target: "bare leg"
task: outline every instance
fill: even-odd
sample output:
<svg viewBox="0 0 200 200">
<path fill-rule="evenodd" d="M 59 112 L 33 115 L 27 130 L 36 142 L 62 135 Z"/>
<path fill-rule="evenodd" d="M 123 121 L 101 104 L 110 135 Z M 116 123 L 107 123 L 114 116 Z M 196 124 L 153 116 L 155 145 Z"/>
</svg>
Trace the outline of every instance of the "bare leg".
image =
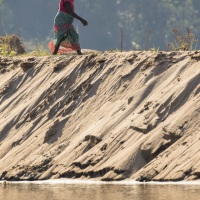
<svg viewBox="0 0 200 200">
<path fill-rule="evenodd" d="M 60 44 L 56 45 L 58 46 L 55 46 L 54 52 L 51 54 L 56 55 L 57 54 L 60 46 Z"/>
<path fill-rule="evenodd" d="M 83 55 L 82 54 L 81 50 L 77 50 L 77 54 L 79 55 Z"/>
<path fill-rule="evenodd" d="M 58 52 L 59 48 L 62 41 L 64 41 L 64 40 L 66 36 L 67 35 L 63 35 L 63 36 L 60 41 L 55 47 L 54 52 L 51 54 L 56 55 Z"/>
</svg>

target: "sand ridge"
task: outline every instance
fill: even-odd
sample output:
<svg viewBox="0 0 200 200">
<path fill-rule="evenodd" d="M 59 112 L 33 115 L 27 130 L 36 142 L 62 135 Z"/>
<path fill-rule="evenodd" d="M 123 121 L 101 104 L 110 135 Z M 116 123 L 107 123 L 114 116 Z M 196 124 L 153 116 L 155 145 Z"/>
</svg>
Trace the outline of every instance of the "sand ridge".
<svg viewBox="0 0 200 200">
<path fill-rule="evenodd" d="M 200 147 L 200 66 L 200 52 L 151 52 L 130 51 L 130 52 L 96 53 L 80 56 L 71 55 L 65 56 L 0 58 L 0 116 L 0 179 L 15 180 L 36 180 L 66 178 L 77 178 L 96 179 L 110 181 L 115 180 L 130 179 L 142 181 L 170 181 L 199 179 L 200 175 Z"/>
</svg>

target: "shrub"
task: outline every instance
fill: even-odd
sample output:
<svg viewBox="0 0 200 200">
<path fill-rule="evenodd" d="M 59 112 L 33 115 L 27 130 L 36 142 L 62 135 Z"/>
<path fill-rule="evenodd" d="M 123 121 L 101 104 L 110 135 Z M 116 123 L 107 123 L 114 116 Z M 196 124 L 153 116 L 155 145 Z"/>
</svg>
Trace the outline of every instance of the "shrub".
<svg viewBox="0 0 200 200">
<path fill-rule="evenodd" d="M 0 55 L 3 56 L 12 56 L 25 53 L 26 52 L 19 37 L 15 35 L 7 35 L 3 37 L 0 37 Z"/>
<path fill-rule="evenodd" d="M 195 39 L 195 35 L 193 33 L 192 34 L 188 28 L 187 27 L 187 32 L 185 36 L 182 34 L 181 33 L 178 29 L 174 29 L 173 28 L 172 33 L 176 35 L 176 38 L 172 44 L 171 42 L 168 46 L 171 51 L 188 51 L 195 50 L 197 47 L 198 41 L 199 40 Z"/>
</svg>

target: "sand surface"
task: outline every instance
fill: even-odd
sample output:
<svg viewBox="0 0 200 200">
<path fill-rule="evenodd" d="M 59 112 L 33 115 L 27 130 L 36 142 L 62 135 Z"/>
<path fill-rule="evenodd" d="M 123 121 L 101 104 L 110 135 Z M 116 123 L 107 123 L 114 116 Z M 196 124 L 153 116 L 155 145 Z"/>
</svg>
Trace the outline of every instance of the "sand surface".
<svg viewBox="0 0 200 200">
<path fill-rule="evenodd" d="M 15 180 L 36 180 L 66 178 L 75 178 L 113 181 L 118 180 L 161 181 L 200 180 L 200 52 L 143 52 L 131 51 L 120 53 L 91 53 L 87 55 L 79 56 L 72 55 L 66 56 L 32 57 L 22 57 L 6 58 L 0 57 L 0 179 Z"/>
</svg>

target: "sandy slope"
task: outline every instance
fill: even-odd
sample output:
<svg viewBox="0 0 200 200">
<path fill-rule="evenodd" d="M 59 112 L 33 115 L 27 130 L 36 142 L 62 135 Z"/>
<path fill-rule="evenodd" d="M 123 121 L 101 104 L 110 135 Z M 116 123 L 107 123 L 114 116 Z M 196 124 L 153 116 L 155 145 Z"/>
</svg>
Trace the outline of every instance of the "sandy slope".
<svg viewBox="0 0 200 200">
<path fill-rule="evenodd" d="M 0 65 L 1 71 L 0 80 L 0 179 L 29 180 L 66 177 L 71 178 L 95 178 L 103 180 L 119 180 L 127 178 L 136 179 L 141 181 L 156 180 L 191 180 L 200 178 L 200 52 L 127 52 L 123 53 L 114 53 L 92 54 L 81 56 L 61 56 L 34 58 L 0 58 Z"/>
</svg>

